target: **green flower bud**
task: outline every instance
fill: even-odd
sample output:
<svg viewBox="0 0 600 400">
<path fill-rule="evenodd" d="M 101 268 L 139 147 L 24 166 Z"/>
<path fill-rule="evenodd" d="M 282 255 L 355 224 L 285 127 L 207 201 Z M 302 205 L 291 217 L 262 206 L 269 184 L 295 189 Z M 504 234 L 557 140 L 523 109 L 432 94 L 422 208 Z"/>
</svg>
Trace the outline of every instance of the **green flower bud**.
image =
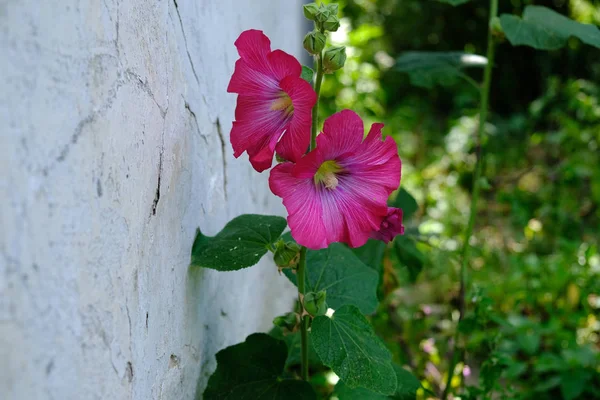
<svg viewBox="0 0 600 400">
<path fill-rule="evenodd" d="M 316 293 L 312 292 L 309 292 L 304 295 L 303 302 L 304 308 L 310 315 L 314 316 L 325 315 L 328 309 L 326 301 L 326 292 L 327 291 L 323 290 Z"/>
<path fill-rule="evenodd" d="M 299 260 L 300 254 L 300 247 L 296 243 L 290 242 L 284 242 L 283 240 L 279 240 L 275 245 L 274 260 L 279 269 L 292 268 L 296 266 Z"/>
<path fill-rule="evenodd" d="M 339 5 L 336 3 L 332 3 L 325 6 L 328 9 L 331 16 L 337 16 L 339 11 Z"/>
<path fill-rule="evenodd" d="M 332 47 L 326 50 L 324 54 L 323 61 L 323 65 L 325 72 L 330 73 L 339 69 L 343 67 L 345 63 L 346 59 L 345 46 L 339 47 Z"/>
<path fill-rule="evenodd" d="M 280 316 L 274 318 L 273 323 L 274 325 L 291 332 L 295 331 L 300 321 L 300 317 L 297 313 L 291 312 L 284 315 Z"/>
<path fill-rule="evenodd" d="M 332 14 L 329 17 L 323 24 L 323 28 L 327 31 L 333 32 L 337 31 L 340 26 L 340 22 L 338 17 L 337 16 Z"/>
<path fill-rule="evenodd" d="M 326 6 L 324 4 L 320 4 L 318 11 L 315 15 L 315 21 L 322 24 L 324 22 L 328 19 L 331 14 L 330 9 Z"/>
<path fill-rule="evenodd" d="M 323 33 L 316 31 L 312 31 L 307 34 L 304 39 L 303 43 L 304 47 L 309 53 L 314 55 L 319 53 L 324 49 L 326 42 L 326 37 Z"/>
<path fill-rule="evenodd" d="M 315 21 L 316 20 L 316 16 L 319 11 L 319 6 L 315 3 L 308 3 L 310 4 L 305 4 L 303 7 L 303 12 L 305 17 L 309 20 Z"/>
</svg>

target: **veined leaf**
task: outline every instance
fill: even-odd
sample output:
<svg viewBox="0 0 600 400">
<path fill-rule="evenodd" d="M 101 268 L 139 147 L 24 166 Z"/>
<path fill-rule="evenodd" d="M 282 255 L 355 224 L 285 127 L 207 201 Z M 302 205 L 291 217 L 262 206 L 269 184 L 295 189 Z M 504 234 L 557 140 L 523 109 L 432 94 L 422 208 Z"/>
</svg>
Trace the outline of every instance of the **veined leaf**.
<svg viewBox="0 0 600 400">
<path fill-rule="evenodd" d="M 579 23 L 546 7 L 529 5 L 525 9 L 522 18 L 509 14 L 504 14 L 500 16 L 500 22 L 505 35 L 512 45 L 524 45 L 543 50 L 554 50 L 562 47 L 566 44 L 568 37 L 577 37 L 583 42 L 600 49 L 600 30 L 595 25 Z"/>
<path fill-rule="evenodd" d="M 361 313 L 359 309 L 353 306 L 344 306 L 336 311 L 331 318 L 324 316 L 319 316 L 314 319 L 311 330 L 312 339 L 315 350 L 325 365 L 330 367 L 350 388 L 362 387 L 380 394 L 391 395 L 395 393 L 397 386 L 397 378 L 391 362 L 392 355 L 382 342 L 375 334 L 369 323 Z"/>
<path fill-rule="evenodd" d="M 268 250 L 268 246 L 272 245 L 280 236 L 287 224 L 284 218 L 277 216 L 247 214 L 232 219 L 215 237 L 205 236 L 199 229 L 192 248 L 191 265 L 223 271 L 237 270 L 255 265 Z"/>
<path fill-rule="evenodd" d="M 335 393 L 339 400 L 414 400 L 416 397 L 416 392 L 421 386 L 420 381 L 408 371 L 397 365 L 393 365 L 397 380 L 397 388 L 394 394 L 390 396 L 386 396 L 361 387 L 353 388 L 348 387 L 341 379 L 335 387 Z"/>
<path fill-rule="evenodd" d="M 287 356 L 287 349 L 284 342 L 262 333 L 257 333 L 247 337 L 245 342 L 231 346 L 217 353 L 217 369 L 210 378 L 203 396 L 204 400 L 226 400 L 230 399 L 249 400 L 315 400 L 316 396 L 310 384 L 304 381 L 292 379 L 283 379 L 281 376 Z"/>
<path fill-rule="evenodd" d="M 303 65 L 302 67 L 301 78 L 308 82 L 312 84 L 313 80 L 314 71 L 309 67 Z"/>
</svg>

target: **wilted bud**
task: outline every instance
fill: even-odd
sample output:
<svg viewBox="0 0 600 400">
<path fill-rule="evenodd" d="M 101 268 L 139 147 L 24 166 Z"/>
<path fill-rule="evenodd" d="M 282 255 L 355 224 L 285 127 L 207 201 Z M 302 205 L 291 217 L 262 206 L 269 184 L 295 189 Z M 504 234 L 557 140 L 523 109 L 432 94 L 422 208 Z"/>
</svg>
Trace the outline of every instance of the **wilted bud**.
<svg viewBox="0 0 600 400">
<path fill-rule="evenodd" d="M 338 16 L 333 14 L 328 17 L 328 18 L 323 24 L 323 28 L 327 31 L 333 32 L 337 31 L 340 26 L 340 22 Z"/>
<path fill-rule="evenodd" d="M 303 6 L 303 8 L 304 16 L 309 20 L 315 21 L 316 20 L 316 16 L 319 11 L 319 6 L 315 3 L 310 3 Z"/>
<path fill-rule="evenodd" d="M 314 316 L 325 315 L 328 309 L 326 301 L 326 292 L 327 291 L 323 290 L 316 293 L 314 292 L 310 292 L 305 294 L 303 300 L 304 309 L 311 315 Z"/>
<path fill-rule="evenodd" d="M 345 63 L 346 59 L 346 54 L 344 45 L 339 47 L 332 47 L 326 50 L 324 54 L 323 61 L 323 65 L 325 72 L 330 73 L 339 69 L 343 67 Z"/>
<path fill-rule="evenodd" d="M 280 316 L 274 318 L 273 323 L 274 325 L 291 332 L 295 331 L 300 321 L 300 317 L 297 313 L 291 312 L 284 315 Z"/>
<path fill-rule="evenodd" d="M 320 53 L 324 48 L 326 43 L 326 36 L 322 33 L 318 31 L 312 31 L 307 34 L 304 39 L 303 44 L 305 49 L 311 54 L 315 55 Z"/>
<path fill-rule="evenodd" d="M 276 265 L 281 269 L 288 268 L 292 268 L 296 266 L 299 260 L 300 256 L 300 247 L 296 243 L 290 242 L 284 242 L 283 240 L 279 240 L 275 245 L 274 260 Z"/>
</svg>

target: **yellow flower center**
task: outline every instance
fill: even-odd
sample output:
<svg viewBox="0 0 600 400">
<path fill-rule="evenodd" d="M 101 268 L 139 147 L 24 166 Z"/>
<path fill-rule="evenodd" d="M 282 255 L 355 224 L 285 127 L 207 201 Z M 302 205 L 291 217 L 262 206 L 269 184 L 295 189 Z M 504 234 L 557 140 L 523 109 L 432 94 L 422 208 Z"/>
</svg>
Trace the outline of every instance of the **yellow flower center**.
<svg viewBox="0 0 600 400">
<path fill-rule="evenodd" d="M 335 174 L 342 172 L 343 168 L 334 160 L 330 160 L 323 162 L 317 171 L 314 176 L 315 185 L 318 185 L 320 183 L 324 184 L 325 188 L 330 189 L 335 189 L 338 185 L 339 182 Z"/>
<path fill-rule="evenodd" d="M 292 113 L 294 109 L 291 98 L 285 93 L 281 92 L 278 97 L 271 105 L 270 109 L 274 111 L 283 110 L 286 116 Z"/>
</svg>

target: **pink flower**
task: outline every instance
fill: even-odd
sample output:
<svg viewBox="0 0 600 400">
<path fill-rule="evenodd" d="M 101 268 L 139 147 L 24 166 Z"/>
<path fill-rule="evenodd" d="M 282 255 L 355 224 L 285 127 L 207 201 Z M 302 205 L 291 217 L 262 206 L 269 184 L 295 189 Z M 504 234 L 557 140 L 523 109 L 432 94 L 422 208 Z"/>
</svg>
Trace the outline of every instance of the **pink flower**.
<svg viewBox="0 0 600 400">
<path fill-rule="evenodd" d="M 382 221 L 379 230 L 371 232 L 371 238 L 383 241 L 387 243 L 392 240 L 395 236 L 404 234 L 404 227 L 402 224 L 402 218 L 403 214 L 402 209 L 389 207 L 387 210 L 387 215 Z"/>
<path fill-rule="evenodd" d="M 298 243 L 312 249 L 326 248 L 331 242 L 343 242 L 353 247 L 363 246 L 374 230 L 379 230 L 388 210 L 386 203 L 388 197 L 400 184 L 401 164 L 395 143 L 391 136 L 381 141 L 381 130 L 384 124 L 374 123 L 368 135 L 363 141 L 364 131 L 363 122 L 357 114 L 347 109 L 333 115 L 325 121 L 323 132 L 317 138 L 317 147 L 294 164 L 288 162 L 277 165 L 271 172 L 269 183 L 274 194 L 283 198 L 283 203 L 289 213 L 288 222 L 293 236 Z"/>
<path fill-rule="evenodd" d="M 310 143 L 311 112 L 316 100 L 316 94 L 309 83 L 300 77 L 302 69 L 301 64 L 292 56 L 280 50 L 270 51 L 270 40 L 259 30 L 248 30 L 243 32 L 235 42 L 240 57 L 237 61 L 227 91 L 239 94 L 230 138 L 236 159 L 246 150 L 254 169 L 260 172 L 271 167 L 275 149 L 286 160 L 297 161 L 306 151 Z"/>
</svg>

